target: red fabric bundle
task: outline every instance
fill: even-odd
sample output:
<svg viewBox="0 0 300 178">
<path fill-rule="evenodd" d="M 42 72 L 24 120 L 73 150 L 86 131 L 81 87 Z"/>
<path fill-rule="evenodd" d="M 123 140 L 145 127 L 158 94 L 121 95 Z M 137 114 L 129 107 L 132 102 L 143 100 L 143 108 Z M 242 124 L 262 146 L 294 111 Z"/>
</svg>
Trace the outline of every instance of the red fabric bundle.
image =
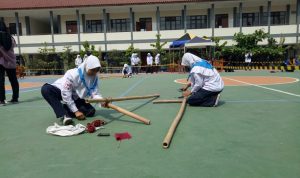
<svg viewBox="0 0 300 178">
<path fill-rule="evenodd" d="M 86 129 L 88 133 L 94 133 L 96 129 L 95 126 L 89 123 L 88 122 Z"/>
<path fill-rule="evenodd" d="M 94 120 L 91 124 L 95 126 L 95 127 L 99 127 L 105 125 L 106 124 L 105 121 L 101 120 Z"/>
<path fill-rule="evenodd" d="M 94 133 L 96 131 L 96 127 L 98 127 L 102 126 L 106 124 L 106 122 L 102 120 L 95 120 L 91 123 L 88 123 L 86 127 L 87 132 L 90 133 Z"/>
<path fill-rule="evenodd" d="M 127 132 L 123 132 L 125 133 L 115 133 L 115 137 L 117 141 L 120 141 L 126 139 L 130 139 L 133 137 Z"/>
</svg>

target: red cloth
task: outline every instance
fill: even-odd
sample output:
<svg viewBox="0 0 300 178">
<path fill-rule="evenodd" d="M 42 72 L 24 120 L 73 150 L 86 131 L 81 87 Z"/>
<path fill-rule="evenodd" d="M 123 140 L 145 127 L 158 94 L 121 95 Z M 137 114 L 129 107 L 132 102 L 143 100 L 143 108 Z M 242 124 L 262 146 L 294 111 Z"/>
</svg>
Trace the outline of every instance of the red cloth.
<svg viewBox="0 0 300 178">
<path fill-rule="evenodd" d="M 115 137 L 117 141 L 120 141 L 126 139 L 130 139 L 133 137 L 127 132 L 123 132 L 125 133 L 115 133 Z"/>
</svg>

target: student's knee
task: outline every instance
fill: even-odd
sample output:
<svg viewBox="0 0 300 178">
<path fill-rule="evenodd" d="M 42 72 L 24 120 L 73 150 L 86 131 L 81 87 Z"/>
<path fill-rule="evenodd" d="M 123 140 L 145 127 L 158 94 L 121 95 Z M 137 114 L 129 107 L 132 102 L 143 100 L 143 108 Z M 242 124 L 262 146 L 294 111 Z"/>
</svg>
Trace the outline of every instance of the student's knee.
<svg viewBox="0 0 300 178">
<path fill-rule="evenodd" d="M 201 101 L 198 99 L 192 96 L 190 96 L 187 101 L 187 103 L 191 106 L 197 106 L 201 105 Z"/>
<path fill-rule="evenodd" d="M 47 96 L 49 89 L 48 91 L 48 87 L 46 83 L 45 86 L 44 84 L 41 88 L 41 93 L 44 98 Z"/>
</svg>

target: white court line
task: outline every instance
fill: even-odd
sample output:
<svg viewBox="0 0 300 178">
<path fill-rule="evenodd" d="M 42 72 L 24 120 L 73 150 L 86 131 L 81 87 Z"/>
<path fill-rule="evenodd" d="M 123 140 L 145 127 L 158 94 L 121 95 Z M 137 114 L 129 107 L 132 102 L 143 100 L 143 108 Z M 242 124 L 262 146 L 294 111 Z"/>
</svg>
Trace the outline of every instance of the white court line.
<svg viewBox="0 0 300 178">
<path fill-rule="evenodd" d="M 258 85 L 246 82 L 245 82 L 238 80 L 230 78 L 224 77 L 222 78 L 226 78 L 226 79 L 241 83 L 248 85 L 257 87 L 262 88 L 268 90 L 274 91 L 285 94 L 293 96 L 300 97 L 300 95 L 288 92 L 287 92 L 280 90 L 271 88 Z"/>
<path fill-rule="evenodd" d="M 289 84 L 299 82 L 299 79 L 297 78 L 289 77 L 285 77 L 269 76 L 241 76 L 244 77 L 268 77 L 272 78 L 270 77 L 285 78 L 289 78 L 294 79 L 294 81 L 286 82 L 279 82 L 268 84 L 260 84 L 265 86 L 268 85 L 276 85 Z M 183 84 L 183 85 L 187 83 L 184 83 L 177 80 L 182 80 L 180 79 L 175 79 L 174 82 L 179 84 Z M 225 86 L 236 87 L 243 86 L 245 85 L 227 85 Z M 228 80 L 228 77 L 223 77 L 222 75 L 222 78 L 227 78 Z"/>
</svg>

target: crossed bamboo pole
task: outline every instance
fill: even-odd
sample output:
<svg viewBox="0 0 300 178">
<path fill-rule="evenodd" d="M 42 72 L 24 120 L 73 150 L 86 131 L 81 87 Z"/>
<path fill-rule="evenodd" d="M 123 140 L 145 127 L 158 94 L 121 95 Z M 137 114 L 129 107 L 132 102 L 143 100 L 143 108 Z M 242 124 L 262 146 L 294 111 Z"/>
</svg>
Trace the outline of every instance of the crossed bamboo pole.
<svg viewBox="0 0 300 178">
<path fill-rule="evenodd" d="M 137 99 L 141 99 L 156 98 L 160 96 L 159 94 L 154 94 L 152 95 L 138 96 L 134 96 L 115 98 L 111 98 L 93 99 L 86 99 L 86 102 L 89 103 L 97 103 L 104 102 L 106 106 L 107 107 L 115 110 L 119 112 L 132 118 L 142 122 L 147 125 L 151 125 L 150 124 L 151 121 L 141 116 L 127 110 L 118 106 L 111 104 L 111 102 L 120 101 L 133 100 Z"/>
</svg>

